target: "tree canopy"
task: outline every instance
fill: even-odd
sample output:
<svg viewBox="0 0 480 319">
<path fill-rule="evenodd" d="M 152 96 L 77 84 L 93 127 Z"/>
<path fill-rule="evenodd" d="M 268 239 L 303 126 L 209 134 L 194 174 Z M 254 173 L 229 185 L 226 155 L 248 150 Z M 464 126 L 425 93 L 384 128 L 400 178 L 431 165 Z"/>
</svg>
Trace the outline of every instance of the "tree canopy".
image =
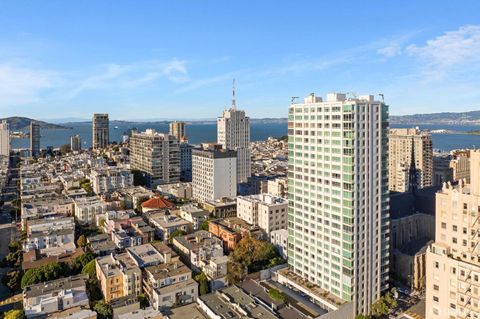
<svg viewBox="0 0 480 319">
<path fill-rule="evenodd" d="M 98 316 L 96 317 L 99 319 L 108 319 L 112 318 L 112 313 L 113 313 L 112 309 L 110 305 L 102 301 L 100 301 L 95 304 L 93 308 L 97 313 Z"/>
<path fill-rule="evenodd" d="M 199 284 L 199 295 L 204 295 L 208 293 L 209 291 L 208 279 L 206 275 L 202 272 L 194 276 L 194 280 L 196 280 Z"/>
<path fill-rule="evenodd" d="M 271 243 L 259 240 L 251 236 L 246 236 L 235 247 L 229 256 L 228 269 L 228 280 L 232 283 L 242 281 L 245 275 L 245 269 L 249 273 L 272 267 L 282 262 L 282 260 L 278 255 L 275 248 Z"/>
<path fill-rule="evenodd" d="M 5 313 L 4 318 L 5 319 L 21 319 L 25 318 L 23 310 L 15 309 L 14 310 L 10 310 Z"/>
</svg>

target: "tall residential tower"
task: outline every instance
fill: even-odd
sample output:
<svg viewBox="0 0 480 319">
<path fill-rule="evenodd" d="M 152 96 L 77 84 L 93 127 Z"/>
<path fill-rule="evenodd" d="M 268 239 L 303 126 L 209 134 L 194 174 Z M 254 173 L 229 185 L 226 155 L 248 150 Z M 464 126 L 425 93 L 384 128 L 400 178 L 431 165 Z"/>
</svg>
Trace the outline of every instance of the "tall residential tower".
<svg viewBox="0 0 480 319">
<path fill-rule="evenodd" d="M 388 154 L 388 106 L 371 95 L 350 99 L 344 94 L 334 93 L 328 94 L 325 102 L 312 93 L 301 103 L 292 103 L 289 109 L 288 136 L 289 159 L 288 188 L 289 196 L 288 253 L 290 269 L 296 274 L 315 284 L 328 293 L 347 302 L 352 302 L 354 314 L 369 313 L 372 305 L 380 296 L 381 291 L 387 288 L 389 266 L 388 239 L 389 234 Z"/>
<path fill-rule="evenodd" d="M 4 119 L 0 125 L 0 155 L 5 156 L 9 156 L 11 147 L 10 142 L 10 131 L 8 122 Z"/>
<path fill-rule="evenodd" d="M 32 121 L 31 120 L 30 127 L 30 148 L 31 156 L 35 157 L 39 155 L 40 151 L 40 124 L 36 122 Z"/>
<path fill-rule="evenodd" d="M 402 128 L 400 129 L 391 129 L 389 133 L 389 188 L 391 191 L 404 192 L 414 189 L 419 189 L 433 185 L 433 151 L 431 135 L 421 131 L 417 128 Z"/>
<path fill-rule="evenodd" d="M 92 123 L 92 145 L 93 149 L 99 149 L 106 148 L 109 143 L 109 118 L 108 114 L 93 114 Z"/>
<path fill-rule="evenodd" d="M 248 179 L 251 175 L 251 163 L 250 140 L 250 119 L 245 115 L 245 111 L 237 110 L 235 94 L 235 89 L 234 87 L 233 92 L 232 104 L 230 108 L 224 111 L 222 117 L 217 118 L 217 142 L 223 146 L 223 148 L 236 151 L 237 155 L 237 183 L 243 183 L 248 181 Z"/>
<path fill-rule="evenodd" d="M 152 129 L 148 129 L 144 132 L 132 132 L 130 139 L 130 165 L 132 170 L 139 170 L 145 173 L 147 185 L 153 188 L 160 184 L 173 183 L 180 181 L 180 155 L 179 142 L 174 136 L 166 134 L 159 133 Z"/>
<path fill-rule="evenodd" d="M 179 121 L 169 122 L 169 134 L 174 136 L 176 137 L 178 141 L 182 141 L 185 139 L 186 141 L 186 123 L 184 122 Z"/>
</svg>

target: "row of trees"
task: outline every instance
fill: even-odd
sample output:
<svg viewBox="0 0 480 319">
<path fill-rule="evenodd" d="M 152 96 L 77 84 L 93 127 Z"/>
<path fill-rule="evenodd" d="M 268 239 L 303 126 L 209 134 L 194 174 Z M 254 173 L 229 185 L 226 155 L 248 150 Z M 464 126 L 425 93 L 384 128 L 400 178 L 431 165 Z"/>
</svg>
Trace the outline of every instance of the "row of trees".
<svg viewBox="0 0 480 319">
<path fill-rule="evenodd" d="M 56 262 L 47 264 L 39 267 L 27 270 L 23 275 L 21 279 L 21 286 L 22 290 L 25 286 L 43 282 L 57 279 L 61 277 L 75 275 L 79 274 L 87 264 L 94 260 L 94 255 L 88 252 L 76 258 L 73 262 L 69 263 L 60 263 Z"/>
</svg>

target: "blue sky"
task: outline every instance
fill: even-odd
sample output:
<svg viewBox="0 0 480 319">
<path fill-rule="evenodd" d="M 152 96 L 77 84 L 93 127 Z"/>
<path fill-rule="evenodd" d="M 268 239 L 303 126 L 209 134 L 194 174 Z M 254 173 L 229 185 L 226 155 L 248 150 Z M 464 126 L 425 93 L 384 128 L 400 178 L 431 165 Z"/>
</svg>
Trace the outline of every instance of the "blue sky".
<svg viewBox="0 0 480 319">
<path fill-rule="evenodd" d="M 393 114 L 480 110 L 480 1 L 193 1 L 0 1 L 0 117 L 18 115 L 44 119 L 67 118 L 90 118 L 92 112 L 109 112 L 112 119 L 215 118 L 230 103 L 232 78 L 236 79 L 238 105 L 252 117 L 285 117 L 291 96 L 304 96 L 312 92 L 322 95 L 332 91 L 362 94 L 384 94 Z"/>
</svg>

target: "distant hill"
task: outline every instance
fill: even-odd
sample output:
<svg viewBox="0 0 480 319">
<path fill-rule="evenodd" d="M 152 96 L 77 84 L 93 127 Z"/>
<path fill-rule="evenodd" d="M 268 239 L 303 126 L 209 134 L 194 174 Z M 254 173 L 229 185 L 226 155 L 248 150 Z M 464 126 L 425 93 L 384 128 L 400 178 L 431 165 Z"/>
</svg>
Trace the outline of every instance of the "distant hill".
<svg viewBox="0 0 480 319">
<path fill-rule="evenodd" d="M 399 116 L 390 116 L 390 123 L 393 124 L 444 124 L 467 125 L 480 125 L 480 111 L 471 111 L 469 112 L 457 112 L 459 113 L 451 112 L 436 113 L 426 114 L 419 114 Z"/>
<path fill-rule="evenodd" d="M 15 131 L 28 131 L 29 129 L 30 123 L 33 121 L 39 123 L 41 129 L 69 129 L 69 127 L 66 127 L 61 125 L 53 124 L 25 117 L 7 117 L 9 118 L 4 118 L 0 119 L 0 121 L 5 120 L 9 123 L 10 129 L 10 130 Z"/>
</svg>

